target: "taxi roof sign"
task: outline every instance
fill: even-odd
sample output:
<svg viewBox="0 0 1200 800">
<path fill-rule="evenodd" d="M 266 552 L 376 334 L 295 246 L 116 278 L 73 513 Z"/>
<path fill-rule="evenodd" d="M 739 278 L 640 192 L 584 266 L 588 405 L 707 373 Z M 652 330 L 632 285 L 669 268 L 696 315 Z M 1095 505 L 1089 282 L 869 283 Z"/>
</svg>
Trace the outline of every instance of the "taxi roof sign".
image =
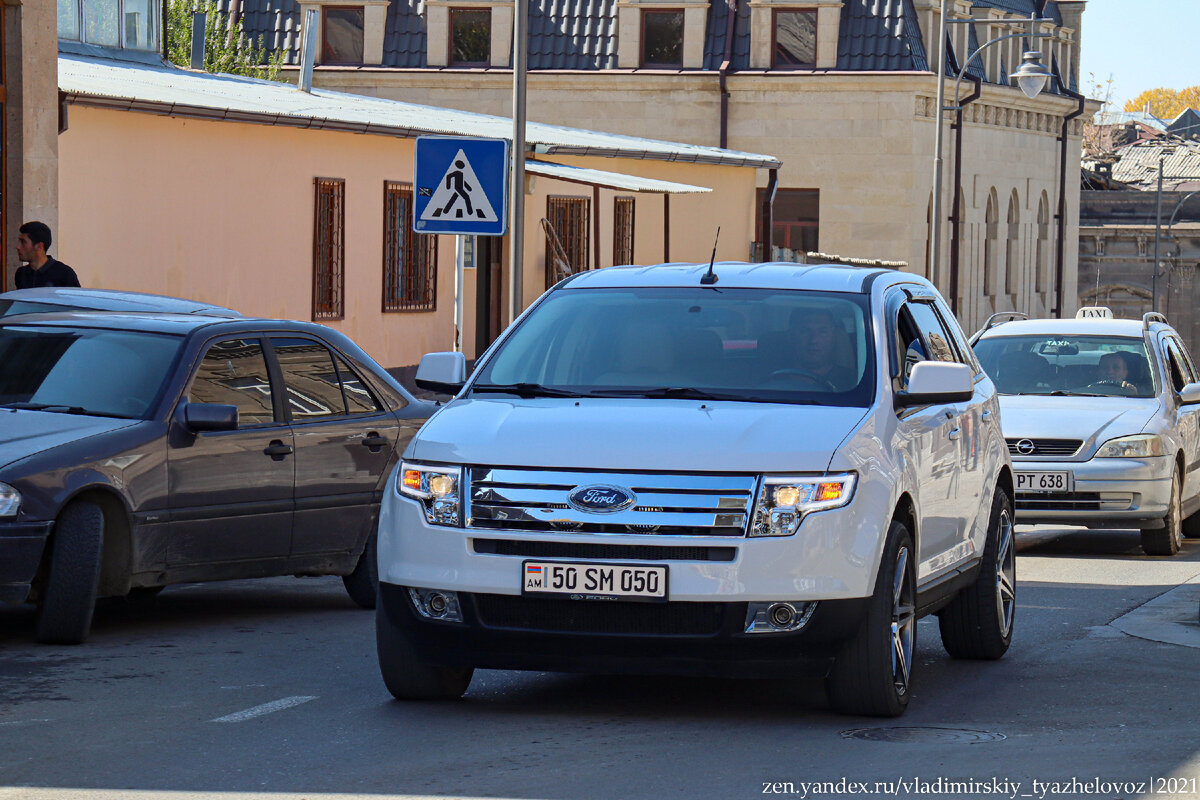
<svg viewBox="0 0 1200 800">
<path fill-rule="evenodd" d="M 1077 311 L 1076 318 L 1079 319 L 1090 318 L 1109 319 L 1113 319 L 1113 312 L 1107 307 L 1097 306 L 1091 307 L 1082 307 Z"/>
</svg>

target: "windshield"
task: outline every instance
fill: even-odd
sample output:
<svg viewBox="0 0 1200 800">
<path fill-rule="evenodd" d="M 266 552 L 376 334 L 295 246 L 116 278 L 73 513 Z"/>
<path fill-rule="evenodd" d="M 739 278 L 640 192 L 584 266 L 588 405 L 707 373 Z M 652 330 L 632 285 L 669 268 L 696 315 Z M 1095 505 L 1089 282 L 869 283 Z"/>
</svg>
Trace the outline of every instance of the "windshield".
<svg viewBox="0 0 1200 800">
<path fill-rule="evenodd" d="M 976 355 L 1001 394 L 1077 395 L 1151 397 L 1155 395 L 1155 385 L 1144 342 L 1141 338 L 1115 336 L 1047 335 L 999 336 L 981 339 L 975 346 Z"/>
<path fill-rule="evenodd" d="M 474 393 L 504 392 L 527 396 L 670 397 L 866 407 L 874 395 L 874 357 L 865 295 L 825 292 L 687 287 L 673 288 L 563 289 L 546 298 L 485 364 L 471 388 Z"/>
<path fill-rule="evenodd" d="M 0 406 L 102 416 L 145 418 L 169 373 L 182 339 L 178 337 L 148 333 L 80 328 L 36 327 L 0 327 Z"/>
<path fill-rule="evenodd" d="M 0 300 L 0 316 L 5 316 L 32 313 L 68 311 L 75 310 L 75 306 L 19 300 Z"/>
</svg>

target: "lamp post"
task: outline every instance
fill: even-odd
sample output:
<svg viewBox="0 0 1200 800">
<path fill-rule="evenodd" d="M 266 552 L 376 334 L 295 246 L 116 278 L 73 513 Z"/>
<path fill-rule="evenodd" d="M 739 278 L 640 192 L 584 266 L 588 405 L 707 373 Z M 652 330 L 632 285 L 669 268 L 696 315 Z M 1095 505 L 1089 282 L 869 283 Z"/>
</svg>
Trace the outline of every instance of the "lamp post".
<svg viewBox="0 0 1200 800">
<path fill-rule="evenodd" d="M 930 252 L 931 278 L 936 286 L 941 279 L 940 268 L 942 207 L 943 145 L 944 112 L 959 110 L 961 83 L 971 62 L 987 48 L 1002 41 L 1015 38 L 1048 38 L 1052 34 L 1036 32 L 1037 23 L 1051 21 L 1031 14 L 1028 34 L 1009 34 L 993 38 L 981 45 L 964 60 L 956 77 L 953 105 L 945 105 L 945 65 L 947 52 L 946 33 L 948 0 L 942 0 L 939 28 L 939 57 L 935 128 L 935 146 Z M 1028 98 L 1035 98 L 1043 91 L 1053 74 L 1041 61 L 1041 52 L 1034 50 L 1024 52 L 1020 68 L 1009 76 Z M 981 20 L 967 19 L 952 21 L 956 23 L 973 23 Z M 957 312 L 957 297 L 951 297 L 952 308 Z"/>
<path fill-rule="evenodd" d="M 1162 197 L 1164 174 L 1164 161 L 1166 157 L 1174 152 L 1174 147 L 1165 146 L 1159 149 L 1156 201 L 1156 217 L 1153 264 L 1152 271 L 1152 306 L 1151 311 L 1158 311 L 1158 279 L 1160 268 L 1161 216 Z"/>
</svg>

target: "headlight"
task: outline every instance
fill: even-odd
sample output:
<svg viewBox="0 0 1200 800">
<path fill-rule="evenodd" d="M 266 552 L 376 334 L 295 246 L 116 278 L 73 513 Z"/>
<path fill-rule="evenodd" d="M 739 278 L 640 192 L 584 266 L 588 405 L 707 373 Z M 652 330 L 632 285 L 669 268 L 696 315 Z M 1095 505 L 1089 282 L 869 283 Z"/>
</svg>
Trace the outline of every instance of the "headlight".
<svg viewBox="0 0 1200 800">
<path fill-rule="evenodd" d="M 852 498 L 856 481 L 854 473 L 816 477 L 765 476 L 763 480 L 750 533 L 751 537 L 778 536 L 787 536 L 795 533 L 804 516 L 813 512 L 845 506 Z"/>
<path fill-rule="evenodd" d="M 11 518 L 16 516 L 20 508 L 21 496 L 17 490 L 8 484 L 0 483 L 0 518 Z"/>
<path fill-rule="evenodd" d="M 1161 456 L 1165 454 L 1165 448 L 1161 437 L 1157 435 L 1143 434 L 1114 438 L 1104 443 L 1097 452 L 1095 457 L 1142 457 Z"/>
<path fill-rule="evenodd" d="M 404 461 L 396 477 L 397 491 L 401 494 L 421 501 L 427 521 L 431 524 L 457 527 L 461 525 L 461 468 L 422 465 Z"/>
</svg>

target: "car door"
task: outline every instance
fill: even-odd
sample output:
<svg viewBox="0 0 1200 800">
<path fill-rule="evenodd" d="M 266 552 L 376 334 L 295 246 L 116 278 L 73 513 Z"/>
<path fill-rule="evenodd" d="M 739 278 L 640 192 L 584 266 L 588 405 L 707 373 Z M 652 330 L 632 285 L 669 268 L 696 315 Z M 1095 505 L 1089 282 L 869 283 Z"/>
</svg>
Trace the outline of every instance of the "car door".
<svg viewBox="0 0 1200 800">
<path fill-rule="evenodd" d="M 272 336 L 271 343 L 281 376 L 296 449 L 296 509 L 291 548 L 294 564 L 317 557 L 357 554 L 371 531 L 386 476 L 394 462 L 401 425 L 394 414 L 386 410 L 344 358 L 320 340 L 303 336 Z"/>
<path fill-rule="evenodd" d="M 1198 381 L 1195 369 L 1181 341 L 1174 334 L 1161 337 L 1168 385 L 1166 393 L 1170 397 L 1167 413 L 1174 416 L 1174 425 L 1182 442 L 1185 467 L 1184 483 L 1180 490 L 1184 504 L 1188 504 L 1200 491 L 1200 405 L 1185 405 L 1180 402 L 1179 392 L 1188 384 Z"/>
<path fill-rule="evenodd" d="M 221 578 L 280 573 L 289 554 L 293 511 L 294 460 L 291 430 L 280 412 L 281 405 L 270 376 L 261 339 L 248 335 L 215 340 L 205 347 L 182 402 L 230 404 L 238 407 L 239 421 L 237 430 L 191 433 L 176 419 L 168 439 L 168 466 L 170 530 L 167 552 L 168 568 L 176 572 L 200 565 L 226 564 L 197 574 L 197 578 Z"/>
<path fill-rule="evenodd" d="M 909 453 L 918 475 L 919 518 L 918 523 L 918 582 L 933 577 L 949 568 L 964 556 L 961 545 L 966 538 L 968 525 L 963 510 L 971 491 L 961 474 L 963 468 L 962 449 L 964 418 L 969 403 L 912 406 L 900 412 L 901 431 L 910 441 Z M 950 336 L 934 307 L 934 295 L 910 294 L 899 308 L 896 325 L 904 366 L 900 378 L 902 391 L 912 367 L 921 361 L 958 361 Z"/>
</svg>

